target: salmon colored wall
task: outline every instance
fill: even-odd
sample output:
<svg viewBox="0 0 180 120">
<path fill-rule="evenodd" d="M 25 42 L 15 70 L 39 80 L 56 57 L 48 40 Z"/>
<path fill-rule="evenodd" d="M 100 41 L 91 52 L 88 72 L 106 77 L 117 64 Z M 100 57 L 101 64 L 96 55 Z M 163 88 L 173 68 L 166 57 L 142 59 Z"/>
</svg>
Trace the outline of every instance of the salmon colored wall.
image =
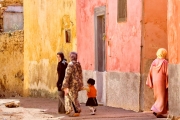
<svg viewBox="0 0 180 120">
<path fill-rule="evenodd" d="M 148 71 L 149 73 L 150 66 L 152 62 L 156 57 L 156 51 L 160 48 L 162 47 L 167 49 L 168 51 L 167 38 L 167 0 L 144 0 L 143 3 L 143 16 L 142 35 L 142 54 L 141 65 L 142 85 L 142 90 L 141 90 L 144 97 L 142 102 L 141 103 L 143 107 L 142 109 L 145 110 L 149 110 L 151 107 L 154 101 L 153 100 L 153 91 L 150 89 L 145 85 L 145 80 L 146 82 Z"/>
<path fill-rule="evenodd" d="M 156 50 L 157 52 L 158 48 L 163 47 L 167 49 L 168 49 L 167 46 L 167 0 L 144 0 L 144 5 L 143 20 L 143 48 L 144 52 L 143 54 L 145 59 L 155 59 L 156 57 Z"/>
<path fill-rule="evenodd" d="M 83 63 L 82 65 L 83 69 L 88 70 L 94 70 L 95 66 L 95 60 L 94 62 L 95 56 L 94 49 L 95 51 L 94 44 L 94 8 L 97 7 L 101 6 L 106 5 L 106 46 L 109 41 L 110 45 L 111 46 L 107 46 L 106 47 L 107 71 L 114 71 L 135 72 L 139 72 L 140 70 L 140 54 L 141 32 L 141 1 L 133 0 L 127 0 L 128 11 L 127 16 L 128 16 L 127 21 L 128 22 L 117 23 L 117 0 L 101 0 L 93 1 L 77 0 L 77 27 L 78 25 L 77 32 L 78 46 L 79 60 Z"/>
<path fill-rule="evenodd" d="M 167 24 L 168 26 L 168 40 L 169 56 L 169 63 L 176 64 L 180 64 L 180 26 L 179 28 L 180 19 L 179 12 L 180 14 L 180 9 L 177 8 L 180 8 L 180 1 L 174 0 L 168 0 L 168 18 L 167 16 L 168 20 Z"/>
</svg>

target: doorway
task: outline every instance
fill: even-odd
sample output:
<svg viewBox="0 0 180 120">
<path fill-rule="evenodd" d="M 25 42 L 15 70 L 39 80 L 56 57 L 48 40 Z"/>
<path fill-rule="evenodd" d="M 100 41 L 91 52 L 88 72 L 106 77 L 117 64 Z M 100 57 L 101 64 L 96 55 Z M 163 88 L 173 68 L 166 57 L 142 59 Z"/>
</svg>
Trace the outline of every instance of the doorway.
<svg viewBox="0 0 180 120">
<path fill-rule="evenodd" d="M 96 8 L 95 9 L 95 70 L 100 72 L 104 72 L 105 70 L 105 65 L 106 67 L 105 62 L 106 64 L 105 57 L 106 59 L 105 54 L 105 6 L 100 7 Z"/>
<path fill-rule="evenodd" d="M 95 8 L 94 13 L 94 20 L 95 36 L 95 73 L 96 85 L 95 83 L 98 92 L 97 95 L 98 93 L 97 97 L 98 103 L 102 103 L 102 104 L 106 103 L 106 95 L 105 97 L 106 91 L 103 91 L 103 87 L 105 86 L 105 80 L 104 73 L 106 70 L 106 62 L 105 45 L 105 13 L 106 7 L 104 6 L 99 7 Z"/>
</svg>

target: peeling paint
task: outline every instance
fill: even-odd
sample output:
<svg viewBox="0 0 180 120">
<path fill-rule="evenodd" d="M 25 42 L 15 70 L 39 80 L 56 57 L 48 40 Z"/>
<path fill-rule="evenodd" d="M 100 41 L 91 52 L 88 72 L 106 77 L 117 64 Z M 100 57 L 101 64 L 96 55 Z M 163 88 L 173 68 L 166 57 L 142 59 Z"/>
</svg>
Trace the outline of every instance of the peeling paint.
<svg viewBox="0 0 180 120">
<path fill-rule="evenodd" d="M 56 90 L 56 86 L 57 78 L 56 69 L 58 61 L 57 62 L 56 53 L 61 51 L 65 54 L 65 58 L 69 61 L 69 53 L 72 51 L 76 51 L 77 48 L 76 43 L 76 0 L 59 0 L 53 1 L 41 0 L 29 0 L 31 1 L 26 0 L 23 4 L 24 10 L 24 28 L 25 32 L 24 34 L 25 38 L 24 48 L 26 49 L 24 53 L 24 61 L 25 65 L 24 70 L 24 95 L 30 94 L 31 89 L 34 91 L 39 90 L 43 90 L 47 91 L 52 94 L 54 94 Z M 66 43 L 65 34 L 66 29 L 71 30 L 71 39 L 70 43 Z"/>
<path fill-rule="evenodd" d="M 24 63 L 23 59 L 24 53 L 24 45 L 23 47 L 24 41 L 24 32 L 22 31 L 11 32 L 11 36 L 9 36 L 9 33 L 1 33 L 0 36 L 0 61 L 1 65 L 0 70 L 1 75 L 0 76 L 0 87 L 3 89 L 0 89 L 0 92 L 5 92 L 4 94 L 6 94 L 6 92 L 16 92 L 18 94 L 22 95 L 23 93 L 23 81 L 24 75 L 23 71 Z"/>
</svg>

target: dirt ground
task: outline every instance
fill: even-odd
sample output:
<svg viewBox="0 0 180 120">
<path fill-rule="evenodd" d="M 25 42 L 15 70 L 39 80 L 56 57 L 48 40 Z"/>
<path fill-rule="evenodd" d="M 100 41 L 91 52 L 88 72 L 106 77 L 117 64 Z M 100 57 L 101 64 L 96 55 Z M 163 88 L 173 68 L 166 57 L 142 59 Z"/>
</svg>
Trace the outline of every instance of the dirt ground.
<svg viewBox="0 0 180 120">
<path fill-rule="evenodd" d="M 28 98 L 16 97 L 12 97 L 14 98 L 10 98 L 2 99 L 0 101 L 0 120 L 47 120 L 53 118 L 59 119 L 60 118 L 65 117 L 57 113 L 57 101 L 56 99 L 38 98 Z M 7 108 L 5 105 L 5 103 L 10 102 L 12 101 L 19 102 L 20 102 L 20 107 L 12 108 Z"/>
<path fill-rule="evenodd" d="M 91 115 L 89 114 L 90 112 L 88 108 L 83 104 L 81 104 L 82 111 L 79 117 L 70 117 L 64 114 L 58 114 L 57 110 L 57 106 L 58 102 L 57 99 L 39 98 L 29 98 L 17 97 L 13 97 L 11 98 L 6 98 L 0 99 L 0 120 L 167 120 L 164 118 L 157 118 L 150 112 L 143 112 L 145 113 L 140 112 L 136 112 L 124 110 L 120 108 L 116 108 L 104 106 L 98 106 L 97 109 L 96 115 Z M 19 102 L 20 102 L 20 106 L 15 108 L 9 108 L 5 106 L 5 103 L 12 102 L 10 101 Z"/>
</svg>

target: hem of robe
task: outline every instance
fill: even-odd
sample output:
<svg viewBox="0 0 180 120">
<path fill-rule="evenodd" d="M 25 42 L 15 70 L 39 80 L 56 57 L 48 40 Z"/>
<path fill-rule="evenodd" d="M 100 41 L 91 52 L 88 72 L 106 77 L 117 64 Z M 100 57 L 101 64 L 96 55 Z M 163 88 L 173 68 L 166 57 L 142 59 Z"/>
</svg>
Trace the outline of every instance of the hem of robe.
<svg viewBox="0 0 180 120">
<path fill-rule="evenodd" d="M 152 111 L 156 113 L 167 114 L 167 110 L 165 110 L 161 111 L 156 108 L 154 104 L 151 108 Z"/>
</svg>

